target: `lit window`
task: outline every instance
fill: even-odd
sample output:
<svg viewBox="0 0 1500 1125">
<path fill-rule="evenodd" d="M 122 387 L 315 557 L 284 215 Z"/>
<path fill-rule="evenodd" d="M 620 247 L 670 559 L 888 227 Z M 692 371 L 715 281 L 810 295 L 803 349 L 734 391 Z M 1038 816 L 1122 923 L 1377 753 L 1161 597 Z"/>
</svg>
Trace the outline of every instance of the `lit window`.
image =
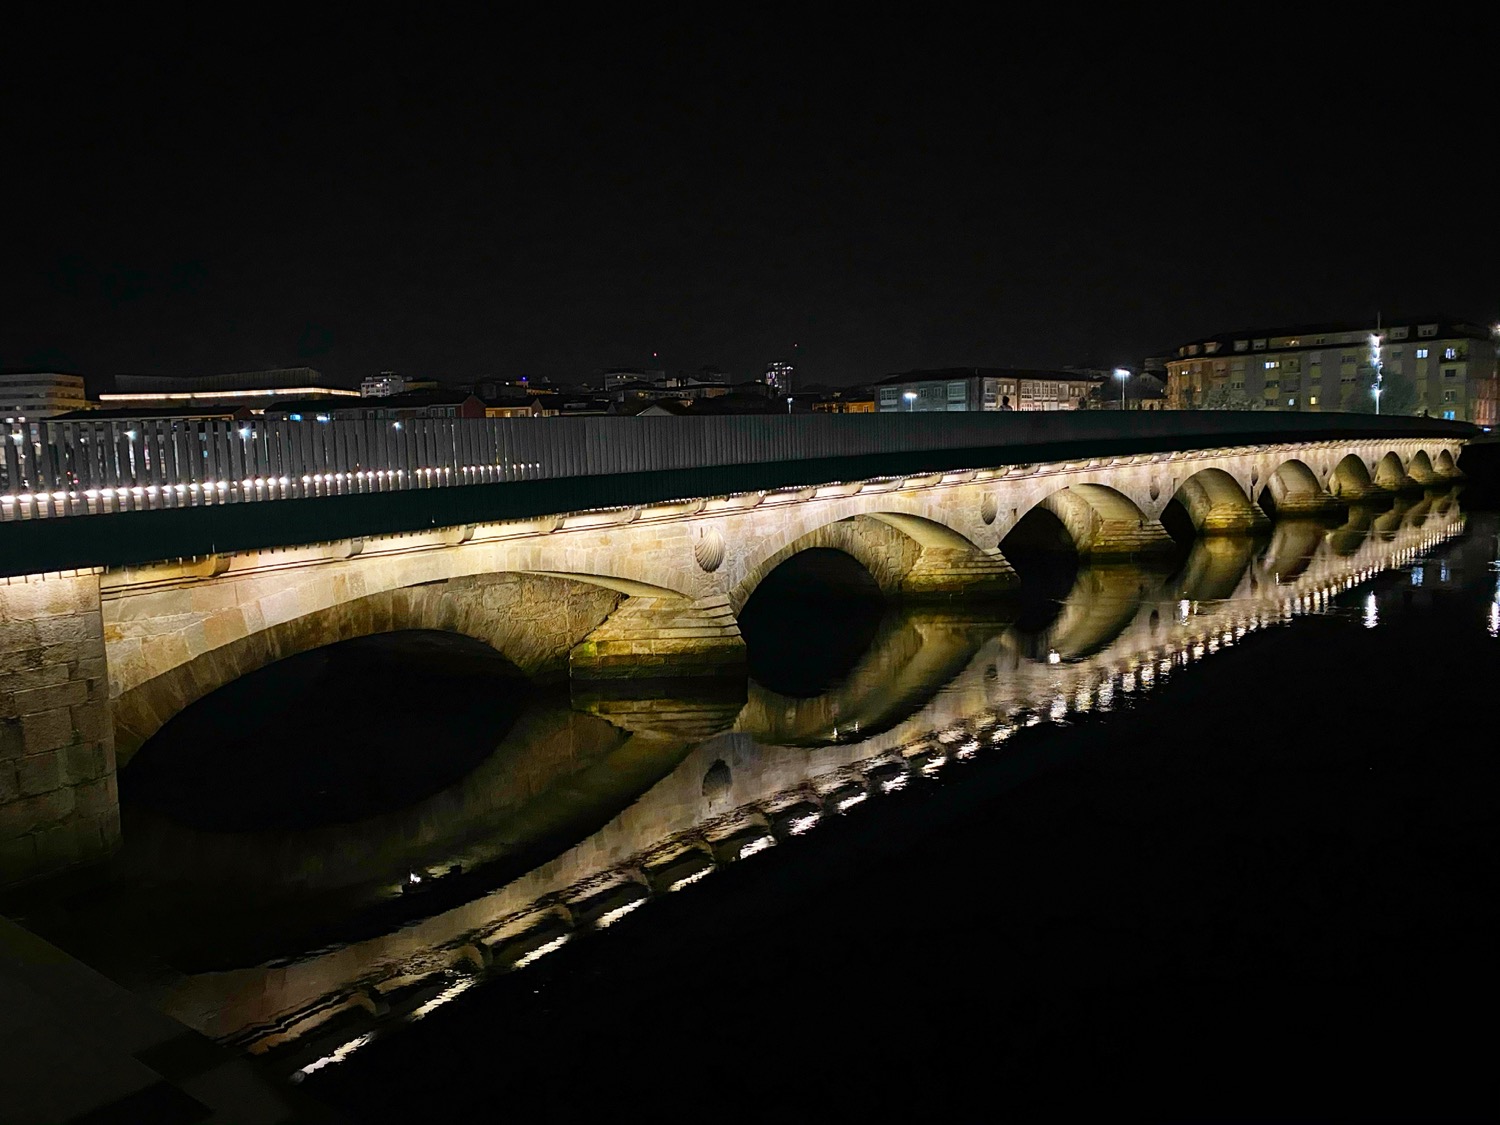
<svg viewBox="0 0 1500 1125">
<path fill-rule="evenodd" d="M 1452 347 L 1449 347 L 1444 350 L 1444 359 L 1451 360 L 1456 359 L 1458 354 L 1456 348 Z"/>
<path fill-rule="evenodd" d="M 1424 348 L 1417 348 L 1415 354 L 1417 359 L 1423 359 L 1428 358 L 1428 349 Z"/>
<path fill-rule="evenodd" d="M 1296 403 L 1296 398 L 1288 398 L 1287 403 L 1288 407 L 1295 407 Z"/>
<path fill-rule="evenodd" d="M 1318 396 L 1313 395 L 1309 399 L 1309 404 L 1313 406 L 1318 405 Z"/>
<path fill-rule="evenodd" d="M 1280 361 L 1276 360 L 1268 360 L 1264 362 L 1264 368 L 1268 370 L 1280 368 Z"/>
</svg>

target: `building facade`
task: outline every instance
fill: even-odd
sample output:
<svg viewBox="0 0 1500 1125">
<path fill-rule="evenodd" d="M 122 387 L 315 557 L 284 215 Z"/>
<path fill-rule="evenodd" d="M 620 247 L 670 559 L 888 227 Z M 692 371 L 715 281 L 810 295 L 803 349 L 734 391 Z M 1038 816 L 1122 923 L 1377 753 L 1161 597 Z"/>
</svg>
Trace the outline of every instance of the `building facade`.
<svg viewBox="0 0 1500 1125">
<path fill-rule="evenodd" d="M 910 372 L 889 377 L 874 385 L 877 412 L 955 412 L 1011 410 L 1039 411 L 1081 409 L 1100 380 L 1091 376 L 1066 372 L 1008 369 L 962 368 Z"/>
<path fill-rule="evenodd" d="M 362 380 L 359 393 L 362 398 L 385 398 L 411 391 L 435 389 L 440 385 L 435 380 L 414 378 L 392 371 L 383 371 L 378 376 L 368 377 Z"/>
<path fill-rule="evenodd" d="M 77 375 L 51 372 L 0 373 L 0 420 L 11 423 L 31 422 L 49 419 L 57 415 L 86 408 L 86 402 L 83 377 Z"/>
<path fill-rule="evenodd" d="M 1386 324 L 1336 323 L 1235 332 L 1196 341 L 1180 347 L 1168 363 L 1168 405 L 1175 409 L 1271 409 L 1291 411 L 1375 412 L 1378 375 L 1382 412 L 1428 416 L 1495 425 L 1497 364 L 1497 331 L 1452 317 L 1432 316 L 1393 320 Z"/>
</svg>

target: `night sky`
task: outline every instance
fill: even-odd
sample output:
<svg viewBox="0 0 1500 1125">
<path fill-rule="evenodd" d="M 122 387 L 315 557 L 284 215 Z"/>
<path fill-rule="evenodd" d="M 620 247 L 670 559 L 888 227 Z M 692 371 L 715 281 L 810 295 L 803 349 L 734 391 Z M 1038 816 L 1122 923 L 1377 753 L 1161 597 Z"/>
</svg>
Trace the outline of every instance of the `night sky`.
<svg viewBox="0 0 1500 1125">
<path fill-rule="evenodd" d="M 37 29 L 0 68 L 5 159 L 0 367 L 191 375 L 305 363 L 348 383 L 384 368 L 454 380 L 525 374 L 580 380 L 606 366 L 721 367 L 740 379 L 794 353 L 804 381 L 853 383 L 917 366 L 1131 364 L 1198 336 L 1242 326 L 1440 310 L 1486 321 L 1500 314 L 1492 140 L 1496 88 L 1479 86 L 1488 47 L 1313 29 L 1265 41 L 1212 28 L 1105 28 L 1091 44 L 998 21 L 965 23 L 926 14 L 887 24 L 849 8 L 845 22 L 758 11 L 706 27 L 693 9 L 640 12 L 569 9 L 564 20 L 386 22 L 361 10 L 357 21 L 230 23 L 219 9 L 180 19 Z"/>
</svg>

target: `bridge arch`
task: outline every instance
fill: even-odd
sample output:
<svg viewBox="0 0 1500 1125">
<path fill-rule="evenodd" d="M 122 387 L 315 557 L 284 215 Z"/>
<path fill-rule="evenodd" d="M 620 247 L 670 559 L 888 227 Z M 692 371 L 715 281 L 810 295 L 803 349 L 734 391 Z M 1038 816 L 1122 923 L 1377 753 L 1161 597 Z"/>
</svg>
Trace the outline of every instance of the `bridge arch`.
<svg viewBox="0 0 1500 1125">
<path fill-rule="evenodd" d="M 1374 465 L 1372 474 L 1375 485 L 1388 490 L 1397 491 L 1411 487 L 1415 482 L 1408 476 L 1402 460 L 1395 451 L 1388 451 Z"/>
<path fill-rule="evenodd" d="M 1055 548 L 1067 545 L 1080 557 L 1126 557 L 1170 552 L 1176 547 L 1160 522 L 1147 516 L 1137 504 L 1122 492 L 1102 484 L 1068 484 L 1045 496 L 1024 512 L 1001 545 L 1002 552 L 1008 543 L 1018 548 Z M 1063 538 L 1056 535 L 1060 528 Z"/>
<path fill-rule="evenodd" d="M 1264 513 L 1255 508 L 1237 480 L 1223 468 L 1209 467 L 1199 471 L 1183 481 L 1172 498 L 1185 514 L 1196 535 L 1241 534 L 1267 522 Z"/>
<path fill-rule="evenodd" d="M 533 679 L 551 679 L 566 674 L 570 651 L 605 621 L 626 596 L 595 582 L 538 575 L 505 574 L 435 582 L 367 595 L 233 638 L 193 656 L 166 645 L 156 646 L 157 673 L 119 695 L 113 702 L 117 760 L 123 766 L 166 722 L 190 704 L 243 675 L 293 655 L 364 636 L 406 630 L 431 630 L 459 633 L 488 644 Z"/>
<path fill-rule="evenodd" d="M 1442 479 L 1434 469 L 1432 461 L 1425 450 L 1418 450 L 1411 457 L 1406 467 L 1406 472 L 1409 477 L 1418 484 L 1424 486 L 1439 483 Z"/>
<path fill-rule="evenodd" d="M 1356 454 L 1351 453 L 1340 460 L 1333 468 L 1328 477 L 1327 488 L 1331 495 L 1342 499 L 1356 499 L 1364 497 L 1377 490 L 1376 485 L 1362 459 Z"/>
<path fill-rule="evenodd" d="M 1289 458 L 1281 463 L 1269 476 L 1261 487 L 1257 499 L 1261 507 L 1273 516 L 1280 514 L 1316 514 L 1338 507 L 1338 502 L 1324 490 L 1317 476 L 1305 462 L 1297 458 Z"/>
<path fill-rule="evenodd" d="M 1451 451 L 1447 449 L 1441 449 L 1433 462 L 1434 470 L 1443 478 L 1453 478 L 1462 475 Z"/>
<path fill-rule="evenodd" d="M 834 549 L 848 555 L 868 571 L 885 597 L 912 598 L 961 594 L 994 594 L 1008 591 L 1017 583 L 1014 573 L 998 552 L 985 552 L 965 536 L 935 519 L 907 513 L 877 511 L 838 518 L 810 530 L 795 529 L 795 536 L 771 545 L 742 561 L 740 572 L 730 589 L 728 603 L 738 614 L 767 575 L 795 555 L 814 548 Z"/>
</svg>

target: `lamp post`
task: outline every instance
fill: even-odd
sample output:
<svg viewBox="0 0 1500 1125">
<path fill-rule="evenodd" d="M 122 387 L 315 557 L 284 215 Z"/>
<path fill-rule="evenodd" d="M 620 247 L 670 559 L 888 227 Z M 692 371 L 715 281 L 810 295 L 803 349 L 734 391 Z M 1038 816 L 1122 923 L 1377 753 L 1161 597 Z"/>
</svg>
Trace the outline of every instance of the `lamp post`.
<svg viewBox="0 0 1500 1125">
<path fill-rule="evenodd" d="M 908 407 L 908 412 L 912 412 L 914 408 L 914 403 L 918 396 L 916 392 L 908 391 L 903 394 L 903 398 L 906 402 Z"/>
<path fill-rule="evenodd" d="M 1113 376 L 1120 381 L 1120 391 L 1121 395 L 1120 404 L 1120 408 L 1123 412 L 1126 408 L 1125 389 L 1131 374 L 1128 369 L 1120 368 L 1116 368 L 1113 372 Z"/>
</svg>

